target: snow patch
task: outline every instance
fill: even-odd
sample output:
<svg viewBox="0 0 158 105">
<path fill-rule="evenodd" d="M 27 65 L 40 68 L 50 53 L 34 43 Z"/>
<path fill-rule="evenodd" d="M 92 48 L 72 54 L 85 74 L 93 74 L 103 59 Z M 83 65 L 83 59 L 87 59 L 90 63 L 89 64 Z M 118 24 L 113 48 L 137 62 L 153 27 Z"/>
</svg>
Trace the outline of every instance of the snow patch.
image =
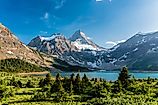
<svg viewBox="0 0 158 105">
<path fill-rule="evenodd" d="M 88 65 L 94 68 L 97 67 L 97 64 L 95 64 L 97 63 L 87 62 Z"/>
<path fill-rule="evenodd" d="M 155 53 L 158 49 L 158 47 L 150 49 L 146 52 L 149 53 Z"/>
<path fill-rule="evenodd" d="M 97 52 L 95 51 L 91 51 L 91 52 L 95 57 L 97 54 Z"/>
<path fill-rule="evenodd" d="M 132 51 L 134 52 L 138 51 L 138 48 L 136 48 Z"/>
<path fill-rule="evenodd" d="M 51 48 L 54 49 L 56 47 L 53 45 L 51 45 Z"/>
<path fill-rule="evenodd" d="M 45 40 L 46 41 L 54 40 L 53 39 L 59 36 L 62 36 L 60 35 L 54 34 L 56 35 L 52 35 L 51 37 L 45 37 L 39 36 L 42 42 L 43 41 Z"/>
<path fill-rule="evenodd" d="M 153 43 L 151 44 L 150 45 L 150 46 L 154 46 L 157 45 Z"/>
<path fill-rule="evenodd" d="M 72 42 L 78 49 L 83 50 L 88 49 L 93 50 L 97 50 L 97 49 L 90 45 L 86 44 L 82 44 L 78 41 L 74 41 L 76 42 Z"/>
<path fill-rule="evenodd" d="M 8 54 L 12 55 L 15 54 L 11 51 L 7 51 Z"/>
<path fill-rule="evenodd" d="M 121 46 L 119 45 L 117 45 L 113 47 L 110 51 L 114 51 L 119 47 Z"/>
</svg>

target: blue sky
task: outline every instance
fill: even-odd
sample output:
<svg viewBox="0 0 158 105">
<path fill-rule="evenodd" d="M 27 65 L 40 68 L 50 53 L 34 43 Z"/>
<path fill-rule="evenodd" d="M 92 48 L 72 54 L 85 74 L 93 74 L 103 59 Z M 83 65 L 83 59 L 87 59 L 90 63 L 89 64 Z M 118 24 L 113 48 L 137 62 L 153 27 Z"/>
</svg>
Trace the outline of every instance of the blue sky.
<svg viewBox="0 0 158 105">
<path fill-rule="evenodd" d="M 0 22 L 7 26 L 9 29 L 17 35 L 17 37 L 25 43 L 27 43 L 34 37 L 38 35 L 42 35 L 47 36 L 53 33 L 59 33 L 57 32 L 63 33 L 66 37 L 70 37 L 76 30 L 80 29 L 84 32 L 95 42 L 100 45 L 104 47 L 108 47 L 128 38 L 135 34 L 139 32 L 150 32 L 158 30 L 158 0 L 0 0 Z"/>
</svg>

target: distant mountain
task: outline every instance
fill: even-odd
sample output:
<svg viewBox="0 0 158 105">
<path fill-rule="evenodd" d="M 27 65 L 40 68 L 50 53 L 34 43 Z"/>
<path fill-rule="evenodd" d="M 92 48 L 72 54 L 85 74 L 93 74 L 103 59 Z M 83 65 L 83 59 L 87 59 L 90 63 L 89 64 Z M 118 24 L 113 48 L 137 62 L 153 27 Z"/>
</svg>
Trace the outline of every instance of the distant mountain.
<svg viewBox="0 0 158 105">
<path fill-rule="evenodd" d="M 132 69 L 141 69 L 146 70 L 144 69 L 153 70 L 158 70 L 158 32 L 151 32 L 153 33 L 149 33 L 143 34 L 144 33 L 139 33 L 135 35 L 126 41 L 126 42 L 119 44 L 113 48 L 109 50 L 110 56 L 113 61 L 113 64 L 117 65 L 118 67 L 121 66 L 125 65 Z"/>
<path fill-rule="evenodd" d="M 65 55 L 65 60 L 71 64 L 74 65 L 82 65 L 92 69 L 101 69 L 110 70 L 119 69 L 123 66 L 127 66 L 129 69 L 134 70 L 158 70 L 158 32 L 151 32 L 153 33 L 149 33 L 143 34 L 144 33 L 139 33 L 135 35 L 126 41 L 127 42 L 120 43 L 112 48 L 107 50 L 99 51 L 92 50 L 90 51 L 74 52 L 70 54 Z"/>
<path fill-rule="evenodd" d="M 139 33 L 135 35 L 126 41 L 122 43 L 117 44 L 117 45 L 110 49 L 105 49 L 99 46 L 90 40 L 84 33 L 79 30 L 74 33 L 69 39 L 65 38 L 62 34 L 58 33 L 59 34 L 54 34 L 49 37 L 37 36 L 36 38 L 32 39 L 28 46 L 27 46 L 20 41 L 14 35 L 11 31 L 1 24 L 0 25 L 0 60 L 12 58 L 24 60 L 31 63 L 44 66 L 49 66 L 51 69 L 53 65 L 56 69 L 67 70 L 65 69 L 70 70 L 76 71 L 84 69 L 85 71 L 89 70 L 100 69 L 110 70 L 119 69 L 123 66 L 126 66 L 130 68 L 128 69 L 135 70 L 158 70 L 158 32 L 149 33 L 143 34 L 144 33 Z"/>
<path fill-rule="evenodd" d="M 45 66 L 44 60 L 42 56 L 36 51 L 31 49 L 21 42 L 8 28 L 1 24 L 0 25 L 0 60 L 4 59 L 8 59 L 12 58 L 24 60 L 28 62 L 42 66 Z"/>
</svg>

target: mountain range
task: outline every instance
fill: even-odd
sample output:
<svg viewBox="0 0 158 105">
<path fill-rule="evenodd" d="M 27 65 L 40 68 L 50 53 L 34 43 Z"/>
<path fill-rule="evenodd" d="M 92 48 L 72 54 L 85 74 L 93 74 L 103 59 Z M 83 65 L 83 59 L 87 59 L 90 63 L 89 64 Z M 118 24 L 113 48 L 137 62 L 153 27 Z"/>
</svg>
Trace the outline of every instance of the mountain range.
<svg viewBox="0 0 158 105">
<path fill-rule="evenodd" d="M 130 38 L 124 42 L 118 44 L 112 48 L 108 49 L 103 48 L 96 44 L 84 33 L 80 30 L 77 30 L 70 38 L 66 38 L 63 34 L 59 33 L 52 34 L 50 37 L 38 36 L 32 39 L 28 45 L 23 44 L 20 40 L 18 40 L 12 32 L 7 28 L 4 25 L 0 24 L 0 60 L 3 59 L 13 58 L 20 59 L 42 66 L 64 70 L 75 70 L 73 69 L 80 70 L 103 70 L 101 69 L 107 70 L 111 70 L 120 69 L 120 67 L 125 66 L 132 70 L 158 70 L 158 32 L 146 33 L 147 34 L 139 33 Z"/>
</svg>

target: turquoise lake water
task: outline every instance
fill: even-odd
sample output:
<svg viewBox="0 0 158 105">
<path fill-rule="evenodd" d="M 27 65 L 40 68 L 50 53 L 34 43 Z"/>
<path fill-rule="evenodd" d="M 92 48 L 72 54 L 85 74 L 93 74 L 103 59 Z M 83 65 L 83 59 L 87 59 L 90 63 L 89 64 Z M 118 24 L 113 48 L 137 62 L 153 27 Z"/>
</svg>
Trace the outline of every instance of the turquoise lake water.
<svg viewBox="0 0 158 105">
<path fill-rule="evenodd" d="M 110 81 L 110 80 L 113 81 L 117 80 L 119 73 L 120 72 L 109 72 L 103 71 L 105 72 L 81 72 L 79 73 L 81 77 L 85 74 L 89 77 L 87 78 L 100 78 Z M 158 78 L 158 72 L 136 72 L 134 73 L 130 73 L 131 77 L 135 76 L 133 77 L 137 78 L 141 78 L 139 79 L 145 78 L 149 78 L 147 77 L 154 78 Z M 60 73 L 62 77 L 66 77 L 65 76 L 69 77 L 73 72 L 62 72 Z M 58 73 L 53 72 L 52 71 L 52 75 L 54 76 Z M 75 76 L 77 73 L 78 72 L 74 72 Z"/>
</svg>

